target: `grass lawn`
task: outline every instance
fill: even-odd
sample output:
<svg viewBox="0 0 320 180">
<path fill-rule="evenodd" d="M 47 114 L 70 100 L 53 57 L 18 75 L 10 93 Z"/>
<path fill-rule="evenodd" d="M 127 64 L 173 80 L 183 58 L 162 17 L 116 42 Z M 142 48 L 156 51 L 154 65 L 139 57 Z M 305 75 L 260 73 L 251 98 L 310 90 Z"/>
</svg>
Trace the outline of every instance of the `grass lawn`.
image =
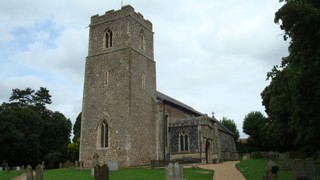
<svg viewBox="0 0 320 180">
<path fill-rule="evenodd" d="M 23 173 L 25 172 L 21 170 L 19 171 L 9 171 L 11 172 L 4 171 L 0 171 L 0 180 L 10 180 L 10 179 Z"/>
<path fill-rule="evenodd" d="M 110 172 L 110 179 L 123 180 L 121 179 L 128 180 L 161 180 L 165 179 L 165 174 L 164 169 L 155 169 L 155 170 L 143 168 L 130 168 L 126 169 L 122 169 L 118 171 L 114 172 Z M 44 174 L 44 179 L 47 180 L 57 180 L 55 179 L 64 180 L 68 180 L 72 179 L 79 180 L 93 180 L 93 177 L 91 175 L 91 171 L 89 170 L 77 170 L 73 168 L 68 168 L 66 169 L 62 169 L 46 170 Z M 201 169 L 197 169 L 185 168 L 184 171 L 185 178 L 188 180 L 194 180 L 192 179 L 201 180 L 212 180 L 213 175 L 213 171 Z"/>
<path fill-rule="evenodd" d="M 269 162 L 265 159 L 250 159 L 246 160 L 241 160 L 241 162 L 236 165 L 237 169 L 244 175 L 247 180 L 254 180 L 261 179 L 264 174 L 265 174 L 265 170 L 267 166 L 267 162 Z M 278 172 L 278 180 L 284 180 L 293 179 L 293 174 L 292 170 L 281 170 L 281 168 Z M 317 164 L 316 167 L 316 179 L 319 180 L 320 180 L 320 164 Z M 276 161 L 277 165 L 281 164 L 280 163 L 280 161 Z"/>
</svg>

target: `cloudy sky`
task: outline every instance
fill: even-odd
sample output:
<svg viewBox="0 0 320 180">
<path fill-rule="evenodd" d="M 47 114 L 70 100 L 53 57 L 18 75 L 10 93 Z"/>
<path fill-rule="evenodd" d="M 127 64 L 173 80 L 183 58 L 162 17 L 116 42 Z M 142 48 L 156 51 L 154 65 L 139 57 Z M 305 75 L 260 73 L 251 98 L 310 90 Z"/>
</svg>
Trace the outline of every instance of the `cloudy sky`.
<svg viewBox="0 0 320 180">
<path fill-rule="evenodd" d="M 245 115 L 252 111 L 264 111 L 261 101 L 260 93 L 268 83 L 266 79 L 266 74 L 274 65 L 279 64 L 282 57 L 287 55 L 288 42 L 284 42 L 279 25 L 273 23 L 274 14 L 282 5 L 276 0 L 229 0 L 225 1 L 219 0 L 155 0 L 151 1 L 143 0 L 124 0 L 123 5 L 130 4 L 147 19 L 153 23 L 155 60 L 157 67 L 157 89 L 162 92 L 192 107 L 201 112 L 210 115 L 213 111 L 217 119 L 225 117 L 235 120 L 239 130 L 242 131 L 242 123 Z M 7 102 L 13 88 L 23 88 L 30 87 L 37 90 L 42 86 L 50 90 L 53 102 L 49 108 L 63 113 L 73 122 L 81 110 L 85 59 L 87 55 L 88 41 L 88 27 L 91 15 L 100 14 L 112 9 L 118 10 L 121 6 L 121 0 L 69 0 L 65 1 L 33 0 L 24 1 L 20 0 L 0 0 L 0 103 Z M 247 136 L 241 132 L 242 138 Z"/>
</svg>

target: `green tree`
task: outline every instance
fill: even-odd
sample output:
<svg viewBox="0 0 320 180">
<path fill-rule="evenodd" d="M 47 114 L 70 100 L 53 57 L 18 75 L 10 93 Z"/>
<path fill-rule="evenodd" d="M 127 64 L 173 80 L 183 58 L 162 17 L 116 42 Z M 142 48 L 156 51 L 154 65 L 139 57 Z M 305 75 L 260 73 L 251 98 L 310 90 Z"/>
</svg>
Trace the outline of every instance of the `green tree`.
<svg viewBox="0 0 320 180">
<path fill-rule="evenodd" d="M 234 139 L 236 143 L 237 141 L 238 140 L 240 136 L 239 134 L 239 130 L 238 130 L 234 120 L 226 118 L 227 117 L 223 117 L 222 120 L 219 121 L 232 132 L 234 133 Z"/>
<path fill-rule="evenodd" d="M 75 143 L 77 140 L 78 139 L 80 138 L 81 128 L 81 124 L 82 112 L 80 112 L 76 119 L 75 124 L 73 126 L 73 135 L 74 133 L 73 142 Z"/>
<path fill-rule="evenodd" d="M 320 142 L 316 140 L 320 138 L 320 132 L 317 130 L 320 125 L 318 109 L 320 105 L 320 29 L 320 2 L 317 0 L 303 0 L 291 1 L 287 0 L 281 8 L 275 13 L 275 22 L 280 24 L 280 28 L 284 31 L 284 40 L 290 40 L 289 51 L 289 55 L 282 59 L 280 67 L 276 66 L 268 74 L 268 78 L 271 78 L 270 85 L 266 87 L 262 94 L 263 103 L 266 107 L 266 111 L 269 116 L 270 125 L 269 126 L 269 136 L 267 137 L 288 145 L 293 148 L 297 148 L 305 146 L 309 146 L 320 147 Z"/>
<path fill-rule="evenodd" d="M 22 90 L 18 89 L 14 89 L 9 99 L 10 103 L 4 103 L 0 105 L 0 142 L 1 146 L 0 151 L 0 161 L 6 160 L 11 165 L 30 164 L 34 166 L 44 160 L 49 163 L 47 167 L 54 167 L 60 161 L 67 160 L 67 145 L 70 143 L 71 121 L 65 117 L 61 112 L 52 112 L 51 110 L 47 109 L 45 105 L 51 103 L 51 96 L 46 88 L 41 87 L 38 91 L 28 88 Z"/>
<path fill-rule="evenodd" d="M 264 115 L 260 112 L 256 111 L 252 111 L 245 116 L 243 123 L 243 132 L 249 135 L 249 143 L 256 148 L 258 148 L 255 150 L 263 150 L 264 132 L 265 129 L 267 124 L 267 120 Z"/>
</svg>

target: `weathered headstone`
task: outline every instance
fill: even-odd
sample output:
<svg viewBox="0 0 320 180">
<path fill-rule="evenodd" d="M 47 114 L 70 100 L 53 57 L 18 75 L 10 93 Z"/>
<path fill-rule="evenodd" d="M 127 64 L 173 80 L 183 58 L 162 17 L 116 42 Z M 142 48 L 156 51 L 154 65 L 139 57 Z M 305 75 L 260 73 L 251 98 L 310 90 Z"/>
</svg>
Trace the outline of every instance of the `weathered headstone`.
<svg viewBox="0 0 320 180">
<path fill-rule="evenodd" d="M 67 161 L 63 163 L 63 168 L 67 168 L 74 167 L 74 164 L 68 160 Z"/>
<path fill-rule="evenodd" d="M 176 162 L 175 164 L 169 163 L 168 167 L 165 169 L 166 173 L 165 172 L 166 176 L 166 180 L 182 180 L 184 179 L 183 172 L 183 167 Z"/>
<path fill-rule="evenodd" d="M 273 160 L 269 160 L 267 164 L 267 170 L 271 170 L 273 166 L 276 166 L 276 164 Z"/>
<path fill-rule="evenodd" d="M 80 163 L 80 169 L 83 170 L 84 166 L 84 162 L 82 161 L 78 162 Z"/>
<path fill-rule="evenodd" d="M 36 166 L 36 180 L 43 180 L 43 168 L 40 164 Z"/>
<path fill-rule="evenodd" d="M 247 160 L 248 158 L 245 154 L 243 157 L 243 160 Z"/>
<path fill-rule="evenodd" d="M 33 173 L 32 168 L 29 164 L 26 169 L 26 179 L 29 180 L 33 180 Z"/>
<path fill-rule="evenodd" d="M 21 170 L 19 165 L 18 167 L 17 165 L 16 170 L 19 171 Z"/>
<path fill-rule="evenodd" d="M 60 169 L 63 168 L 63 162 L 62 164 L 60 161 L 59 166 Z"/>
<path fill-rule="evenodd" d="M 285 170 L 289 170 L 290 168 L 290 164 L 288 160 L 286 158 L 285 160 L 281 160 L 280 169 Z"/>
<path fill-rule="evenodd" d="M 299 177 L 304 176 L 304 167 L 303 160 L 301 159 L 295 159 L 294 161 L 293 159 L 292 167 L 294 174 L 294 178 L 297 179 Z"/>
<path fill-rule="evenodd" d="M 92 169 L 91 167 L 91 176 L 94 177 L 95 172 L 93 167 Z"/>
<path fill-rule="evenodd" d="M 75 168 L 78 169 L 79 169 L 80 165 L 79 161 L 75 161 L 74 164 Z"/>
<path fill-rule="evenodd" d="M 2 169 L 4 168 L 0 167 L 0 171 L 4 170 Z"/>
<path fill-rule="evenodd" d="M 315 180 L 316 178 L 315 179 L 316 174 L 315 163 L 313 159 L 311 158 L 309 158 L 304 161 L 305 175 L 311 179 L 311 180 Z"/>
<path fill-rule="evenodd" d="M 108 166 L 110 171 L 118 171 L 118 161 L 114 160 L 110 160 L 109 162 L 108 160 Z"/>
<path fill-rule="evenodd" d="M 246 159 L 250 159 L 251 156 L 250 153 L 246 153 L 245 156 L 248 158 Z"/>
<path fill-rule="evenodd" d="M 94 180 L 109 180 L 109 169 L 107 165 L 105 163 L 103 166 L 99 166 L 98 163 L 94 168 Z"/>
</svg>

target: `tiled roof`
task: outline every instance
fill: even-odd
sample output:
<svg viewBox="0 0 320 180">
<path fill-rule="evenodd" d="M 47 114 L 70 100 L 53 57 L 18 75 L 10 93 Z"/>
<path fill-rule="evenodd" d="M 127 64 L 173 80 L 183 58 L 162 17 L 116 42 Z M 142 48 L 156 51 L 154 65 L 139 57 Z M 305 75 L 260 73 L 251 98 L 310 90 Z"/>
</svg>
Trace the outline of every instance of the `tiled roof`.
<svg viewBox="0 0 320 180">
<path fill-rule="evenodd" d="M 170 103 L 178 107 L 179 108 L 184 109 L 191 112 L 196 115 L 199 116 L 203 116 L 204 114 L 197 111 L 191 107 L 177 100 L 162 93 L 158 91 L 157 92 L 157 99 L 160 100 Z M 217 125 L 219 130 L 223 131 L 230 134 L 234 135 L 234 133 L 232 132 L 227 128 L 220 122 L 216 119 L 215 118 L 207 117 L 212 121 L 214 121 Z M 191 121 L 194 119 L 192 118 L 187 118 L 185 119 L 181 119 L 175 120 L 180 123 L 182 122 L 180 121 Z M 197 117 L 194 118 L 197 119 Z"/>
<path fill-rule="evenodd" d="M 203 115 L 203 114 L 197 111 L 191 107 L 177 100 L 162 93 L 158 91 L 157 92 L 157 99 L 168 102 L 174 105 L 179 107 L 180 108 L 187 110 L 195 114 L 195 115 L 199 115 L 199 116 Z"/>
</svg>

